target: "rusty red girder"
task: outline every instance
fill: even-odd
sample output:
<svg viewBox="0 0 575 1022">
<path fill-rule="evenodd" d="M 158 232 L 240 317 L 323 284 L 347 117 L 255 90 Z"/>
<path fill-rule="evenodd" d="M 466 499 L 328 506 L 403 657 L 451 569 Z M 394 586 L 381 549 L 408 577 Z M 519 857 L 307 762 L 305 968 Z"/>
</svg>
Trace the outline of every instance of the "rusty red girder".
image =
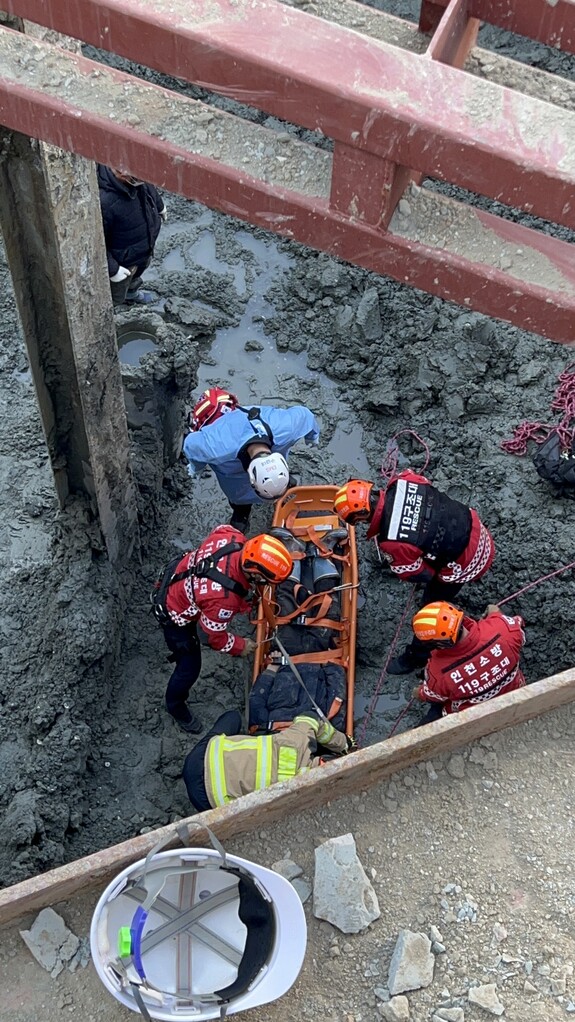
<svg viewBox="0 0 575 1022">
<path fill-rule="evenodd" d="M 572 247 L 545 235 L 439 197 L 437 201 L 453 220 L 463 210 L 468 228 L 470 216 L 480 235 L 499 250 L 520 251 L 532 261 L 530 276 L 499 269 L 498 259 L 482 262 L 458 251 L 448 235 L 441 250 L 407 235 L 380 230 L 329 206 L 329 154 L 295 141 L 296 159 L 316 167 L 317 187 L 298 193 L 278 181 L 258 179 L 256 168 L 247 173 L 240 157 L 237 165 L 204 155 L 195 144 L 194 125 L 198 111 L 209 111 L 220 133 L 240 123 L 256 149 L 260 138 L 270 145 L 276 134 L 211 108 L 5 28 L 0 36 L 0 123 L 96 160 L 124 167 L 161 186 L 369 269 L 561 341 L 572 342 L 575 335 L 575 272 Z M 194 152 L 168 138 L 170 124 L 185 124 Z M 68 81 L 67 102 L 62 101 L 62 81 Z"/>
<path fill-rule="evenodd" d="M 575 0 L 469 0 L 469 16 L 571 53 L 575 53 Z M 434 30 L 449 0 L 422 0 L 420 19 L 419 24 L 421 31 L 428 32 Z"/>
<path fill-rule="evenodd" d="M 575 341 L 575 275 L 572 246 L 503 219 L 427 193 L 426 202 L 436 202 L 439 224 L 444 213 L 456 226 L 437 248 L 421 217 L 420 228 L 385 230 L 409 180 L 419 182 L 424 175 L 445 180 L 575 228 L 575 114 L 462 73 L 448 64 L 461 65 L 477 34 L 476 0 L 423 3 L 435 20 L 435 33 L 423 57 L 267 0 L 170 0 L 168 6 L 157 0 L 3 0 L 7 11 L 170 74 L 192 81 L 333 137 L 334 155 L 294 142 L 313 170 L 315 188 L 267 177 L 258 166 L 250 170 L 190 139 L 188 149 L 149 119 L 166 95 L 186 125 L 199 104 L 35 41 L 66 64 L 61 80 L 77 78 L 77 94 L 67 101 L 40 76 L 34 81 L 35 58 L 24 56 L 21 65 L 3 61 L 3 51 L 31 45 L 28 37 L 0 29 L 0 123 L 101 162 L 118 165 L 154 183 L 367 268 L 563 342 Z M 107 101 L 83 104 L 81 87 L 89 77 L 92 100 L 95 75 L 105 78 L 119 102 L 112 121 Z M 220 127 L 235 120 L 245 133 L 263 132 L 272 144 L 274 134 L 208 107 Z M 129 95 L 142 92 L 144 107 L 129 121 Z M 480 243 L 462 251 L 457 239 L 470 230 Z M 513 266 L 513 251 L 526 254 L 526 265 Z"/>
<path fill-rule="evenodd" d="M 415 54 L 369 38 L 269 0 L 171 0 L 167 5 L 154 0 L 52 0 L 3 0 L 7 11 L 169 74 L 181 77 L 326 135 L 350 147 L 369 152 L 432 177 L 438 178 L 575 229 L 575 146 L 575 115 Z"/>
</svg>

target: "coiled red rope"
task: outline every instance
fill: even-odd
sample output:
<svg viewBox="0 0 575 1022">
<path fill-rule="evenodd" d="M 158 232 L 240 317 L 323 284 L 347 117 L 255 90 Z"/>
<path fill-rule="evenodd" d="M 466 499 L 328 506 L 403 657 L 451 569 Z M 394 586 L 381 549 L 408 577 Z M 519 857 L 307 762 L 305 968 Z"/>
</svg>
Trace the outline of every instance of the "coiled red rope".
<svg viewBox="0 0 575 1022">
<path fill-rule="evenodd" d="M 397 473 L 399 465 L 399 458 L 400 452 L 396 440 L 403 435 L 410 435 L 423 447 L 426 457 L 421 473 L 423 474 L 429 463 L 430 457 L 429 445 L 413 430 L 407 428 L 399 431 L 388 440 L 385 457 L 382 463 L 380 471 L 387 484 Z"/>
<path fill-rule="evenodd" d="M 507 452 L 523 457 L 527 452 L 527 444 L 530 439 L 539 444 L 545 442 L 552 432 L 557 432 L 563 449 L 571 449 L 575 433 L 573 427 L 569 428 L 570 422 L 575 419 L 575 373 L 573 369 L 575 363 L 571 363 L 558 377 L 558 384 L 551 405 L 551 411 L 560 411 L 564 414 L 557 425 L 535 422 L 529 422 L 525 420 L 516 427 L 512 438 L 501 443 L 501 448 Z"/>
</svg>

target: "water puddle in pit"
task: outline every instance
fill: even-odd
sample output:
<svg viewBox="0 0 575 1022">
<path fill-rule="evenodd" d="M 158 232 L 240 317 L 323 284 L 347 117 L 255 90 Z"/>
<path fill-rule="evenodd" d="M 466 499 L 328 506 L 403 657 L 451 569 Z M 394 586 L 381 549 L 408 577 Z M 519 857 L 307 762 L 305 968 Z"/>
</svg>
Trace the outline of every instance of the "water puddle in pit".
<svg viewBox="0 0 575 1022">
<path fill-rule="evenodd" d="M 144 331 L 133 330 L 120 333 L 118 337 L 118 350 L 120 362 L 125 365 L 138 365 L 142 357 L 157 350 L 157 342 L 155 336 Z"/>
<path fill-rule="evenodd" d="M 375 715 L 382 714 L 390 711 L 397 713 L 402 706 L 405 705 L 405 698 L 401 693 L 391 694 L 382 693 L 378 698 L 372 713 Z M 363 720 L 370 706 L 372 697 L 359 694 L 356 693 L 354 701 L 354 716 L 357 722 Z"/>
<path fill-rule="evenodd" d="M 288 253 L 280 250 L 274 236 L 260 238 L 243 229 L 236 231 L 235 240 L 255 261 L 255 275 L 251 282 L 253 264 L 229 263 L 218 257 L 215 237 L 209 229 L 212 223 L 212 213 L 207 209 L 191 224 L 167 224 L 162 230 L 162 238 L 182 238 L 181 242 L 162 258 L 162 270 L 169 271 L 193 272 L 193 266 L 232 276 L 238 296 L 246 296 L 250 279 L 250 293 L 238 326 L 218 328 L 209 352 L 209 362 L 201 363 L 198 370 L 198 390 L 219 383 L 228 386 L 245 401 L 252 400 L 281 405 L 287 404 L 280 377 L 287 374 L 307 381 L 313 373 L 307 368 L 307 353 L 279 352 L 272 337 L 265 333 L 266 320 L 275 316 L 275 310 L 265 296 L 276 279 L 292 267 L 293 259 Z M 335 463 L 358 477 L 369 476 L 370 470 L 361 446 L 364 430 L 350 419 L 342 418 L 326 448 Z M 313 375 L 319 386 L 335 393 L 336 384 L 327 377 L 314 371 Z M 261 350 L 246 351 L 245 346 L 248 341 L 255 342 Z M 195 240 L 189 243 L 190 229 L 200 229 Z M 195 298 L 194 303 L 211 311 L 212 306 Z M 146 279 L 152 275 L 149 270 L 145 274 Z"/>
</svg>

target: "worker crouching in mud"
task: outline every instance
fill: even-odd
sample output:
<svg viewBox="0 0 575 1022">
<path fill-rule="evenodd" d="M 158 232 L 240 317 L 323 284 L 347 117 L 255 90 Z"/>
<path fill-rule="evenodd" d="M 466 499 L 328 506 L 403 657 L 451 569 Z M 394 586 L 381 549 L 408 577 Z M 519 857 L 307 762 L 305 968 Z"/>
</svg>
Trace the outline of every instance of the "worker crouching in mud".
<svg viewBox="0 0 575 1022">
<path fill-rule="evenodd" d="M 189 463 L 189 473 L 195 478 L 207 465 L 212 468 L 233 512 L 230 523 L 235 528 L 247 533 L 252 505 L 279 499 L 295 481 L 290 476 L 287 461 L 292 446 L 302 438 L 309 445 L 318 444 L 319 428 L 313 413 L 303 405 L 286 408 L 267 406 L 245 408 L 240 405 L 236 396 L 221 388 L 215 387 L 204 392 L 194 407 L 190 417 L 190 432 L 184 441 L 183 452 Z"/>
<path fill-rule="evenodd" d="M 242 719 L 238 711 L 229 711 L 220 716 L 209 733 L 199 742 L 186 758 L 183 770 L 183 776 L 191 803 L 197 811 L 202 811 L 226 804 L 241 796 L 266 787 L 279 781 L 285 781 L 322 763 L 317 746 L 342 755 L 354 747 L 353 740 L 311 711 L 296 717 L 288 728 L 269 735 L 251 736 L 240 734 Z"/>
<path fill-rule="evenodd" d="M 190 710 L 186 703 L 189 693 L 201 670 L 201 643 L 230 656 L 248 656 L 256 649 L 254 640 L 229 633 L 228 626 L 236 614 L 250 612 L 259 583 L 280 582 L 289 577 L 293 564 L 292 556 L 277 538 L 262 533 L 248 541 L 243 534 L 227 525 L 219 525 L 197 548 L 170 562 L 152 593 L 152 606 L 176 665 L 166 689 L 166 707 L 168 712 L 185 732 L 200 733 L 203 724 Z"/>
<path fill-rule="evenodd" d="M 489 604 L 482 619 L 478 621 L 464 615 L 463 611 L 445 602 L 436 602 L 423 607 L 413 618 L 412 625 L 415 636 L 428 647 L 430 654 L 424 673 L 423 683 L 415 688 L 412 694 L 414 698 L 431 704 L 422 724 L 438 719 L 443 715 L 455 713 L 525 685 L 525 678 L 519 667 L 520 653 L 525 640 L 521 616 L 508 617 L 495 605 Z"/>
<path fill-rule="evenodd" d="M 369 523 L 367 538 L 377 537 L 377 543 L 392 572 L 405 581 L 425 584 L 420 606 L 437 601 L 453 601 L 464 583 L 479 579 L 489 570 L 495 555 L 495 546 L 491 535 L 475 511 L 437 489 L 424 477 L 407 470 L 392 478 L 385 490 L 376 489 L 372 482 L 353 479 L 339 489 L 333 506 L 342 519 L 352 525 L 362 522 Z M 422 668 L 429 657 L 429 649 L 416 636 L 403 652 L 389 663 L 388 672 L 392 674 L 408 674 Z"/>
</svg>

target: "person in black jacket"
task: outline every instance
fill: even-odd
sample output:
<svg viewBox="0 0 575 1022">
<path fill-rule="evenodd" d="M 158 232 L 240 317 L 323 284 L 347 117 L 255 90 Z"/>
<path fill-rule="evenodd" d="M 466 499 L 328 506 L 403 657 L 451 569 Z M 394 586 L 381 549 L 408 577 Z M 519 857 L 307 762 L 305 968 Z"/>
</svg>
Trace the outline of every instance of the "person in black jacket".
<svg viewBox="0 0 575 1022">
<path fill-rule="evenodd" d="M 142 275 L 151 260 L 162 222 L 167 219 L 167 213 L 163 200 L 155 186 L 141 181 L 132 175 L 98 164 L 97 173 L 112 298 L 114 306 L 132 302 L 147 302 L 155 300 L 149 292 L 139 292 Z"/>
</svg>

